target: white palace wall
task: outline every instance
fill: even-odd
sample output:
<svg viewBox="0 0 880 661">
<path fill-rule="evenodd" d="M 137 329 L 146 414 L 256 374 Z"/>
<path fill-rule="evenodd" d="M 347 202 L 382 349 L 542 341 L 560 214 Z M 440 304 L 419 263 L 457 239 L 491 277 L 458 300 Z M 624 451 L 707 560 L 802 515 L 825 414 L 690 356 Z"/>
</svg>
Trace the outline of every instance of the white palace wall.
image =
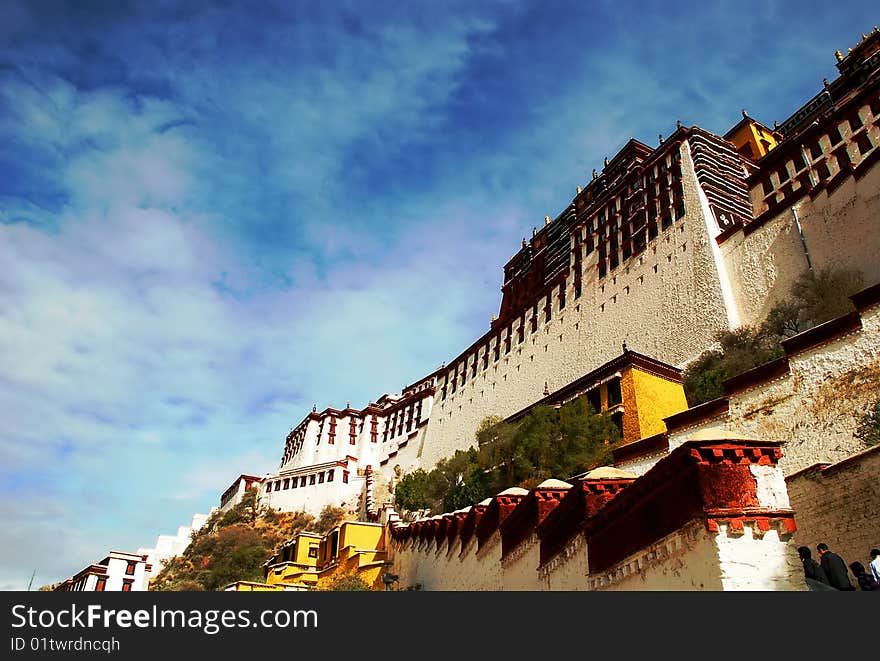
<svg viewBox="0 0 880 661">
<path fill-rule="evenodd" d="M 705 215 L 687 140 L 680 147 L 685 215 L 647 244 L 645 251 L 625 262 L 599 282 L 596 269 L 597 250 L 584 259 L 582 295 L 574 299 L 573 277 L 567 277 L 566 306 L 560 311 L 557 287 L 552 293 L 552 316 L 547 324 L 540 313 L 537 332 L 530 334 L 527 317 L 524 343 L 515 343 L 521 318 L 492 338 L 468 357 L 467 381 L 444 400 L 439 393 L 445 384 L 444 375 L 438 376 L 438 392 L 427 432 L 428 438 L 422 458 L 423 465 L 431 468 L 439 459 L 474 444 L 474 433 L 480 422 L 489 414 L 506 417 L 542 398 L 545 386 L 552 392 L 620 354 L 623 341 L 631 349 L 670 364 L 683 364 L 697 355 L 712 343 L 715 332 L 730 326 L 709 235 L 718 231 L 714 219 Z M 503 342 L 509 333 L 513 339 L 510 354 L 503 353 Z M 491 353 L 497 343 L 502 343 L 500 359 L 493 363 Z M 491 352 L 488 369 L 482 369 L 482 358 L 485 351 Z M 478 367 L 477 377 L 471 378 L 471 367 L 476 359 Z"/>
</svg>

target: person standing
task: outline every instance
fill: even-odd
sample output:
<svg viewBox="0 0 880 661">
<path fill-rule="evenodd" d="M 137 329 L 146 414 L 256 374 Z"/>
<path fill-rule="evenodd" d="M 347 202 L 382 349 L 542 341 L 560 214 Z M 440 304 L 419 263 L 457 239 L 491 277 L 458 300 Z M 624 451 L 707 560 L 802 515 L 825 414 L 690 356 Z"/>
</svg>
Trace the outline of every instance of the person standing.
<svg viewBox="0 0 880 661">
<path fill-rule="evenodd" d="M 869 572 L 874 579 L 880 584 L 880 549 L 875 548 L 870 551 L 871 560 L 869 566 Z"/>
<path fill-rule="evenodd" d="M 805 546 L 801 546 L 797 550 L 803 566 L 805 578 L 811 588 L 815 587 L 809 582 L 814 581 L 825 585 L 829 585 L 828 579 L 823 569 L 811 556 L 811 552 L 809 548 Z"/>
<path fill-rule="evenodd" d="M 880 586 L 866 570 L 862 563 L 855 561 L 849 564 L 849 566 L 857 581 L 860 590 L 865 591 L 874 591 L 880 589 Z"/>
<path fill-rule="evenodd" d="M 839 590 L 848 591 L 853 591 L 856 589 L 851 583 L 849 577 L 846 563 L 840 556 L 830 551 L 828 545 L 824 543 L 819 543 L 816 548 L 820 555 L 820 564 L 826 575 L 831 586 Z"/>
</svg>

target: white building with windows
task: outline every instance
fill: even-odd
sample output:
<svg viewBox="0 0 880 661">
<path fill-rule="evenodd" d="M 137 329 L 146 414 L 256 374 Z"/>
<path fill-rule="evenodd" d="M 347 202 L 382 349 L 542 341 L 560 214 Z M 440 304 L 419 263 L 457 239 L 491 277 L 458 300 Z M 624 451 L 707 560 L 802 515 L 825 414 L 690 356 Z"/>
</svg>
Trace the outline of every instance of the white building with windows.
<svg viewBox="0 0 880 661">
<path fill-rule="evenodd" d="M 148 578 L 151 568 L 146 555 L 119 551 L 111 551 L 108 556 L 99 562 L 88 566 L 56 587 L 54 591 L 114 591 L 127 592 L 148 590 Z"/>
<path fill-rule="evenodd" d="M 287 437 L 279 471 L 263 477 L 259 495 L 261 504 L 284 511 L 304 511 L 317 516 L 326 505 L 340 506 L 353 511 L 372 511 L 372 479 L 379 471 L 388 474 L 396 467 L 401 474 L 418 467 L 424 443 L 424 432 L 430 415 L 434 397 L 434 374 L 404 388 L 400 395 L 385 395 L 361 410 L 348 406 L 341 410 L 328 408 L 321 412 L 314 409 Z"/>
</svg>

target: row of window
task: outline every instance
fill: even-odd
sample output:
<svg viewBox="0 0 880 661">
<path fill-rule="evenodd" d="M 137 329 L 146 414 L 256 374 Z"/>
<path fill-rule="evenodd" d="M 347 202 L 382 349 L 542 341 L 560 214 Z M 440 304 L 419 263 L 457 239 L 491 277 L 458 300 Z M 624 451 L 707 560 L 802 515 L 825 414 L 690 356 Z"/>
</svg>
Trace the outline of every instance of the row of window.
<svg viewBox="0 0 880 661">
<path fill-rule="evenodd" d="M 872 140 L 864 121 L 857 109 L 839 122 L 833 131 L 816 137 L 805 144 L 778 168 L 760 179 L 764 198 L 772 197 L 783 187 L 798 178 L 811 178 L 811 170 L 815 172 L 820 181 L 827 181 L 836 173 L 853 163 L 852 156 L 846 148 L 847 143 L 853 143 L 860 156 L 864 156 L 876 146 Z M 868 106 L 868 110 L 875 120 L 880 116 L 880 98 L 871 100 Z M 832 171 L 832 162 L 837 164 L 836 171 Z M 809 181 L 814 185 L 819 181 Z"/>
<path fill-rule="evenodd" d="M 266 493 L 299 488 L 326 482 L 334 482 L 334 477 L 335 469 L 330 469 L 325 472 L 323 471 L 311 474 L 289 478 L 280 478 L 266 483 Z M 342 471 L 342 483 L 348 483 L 348 479 L 349 471 Z"/>
</svg>

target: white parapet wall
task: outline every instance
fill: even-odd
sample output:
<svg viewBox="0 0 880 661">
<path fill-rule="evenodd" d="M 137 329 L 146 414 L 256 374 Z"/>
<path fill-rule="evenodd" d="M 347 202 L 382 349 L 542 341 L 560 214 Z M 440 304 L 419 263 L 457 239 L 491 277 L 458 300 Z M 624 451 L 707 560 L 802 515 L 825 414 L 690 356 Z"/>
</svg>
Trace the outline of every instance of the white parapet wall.
<svg viewBox="0 0 880 661">
<path fill-rule="evenodd" d="M 530 491 L 510 490 L 463 512 L 436 516 L 407 524 L 390 522 L 391 552 L 389 558 L 402 586 L 431 590 L 654 590 L 794 591 L 807 590 L 793 540 L 796 526 L 779 463 L 779 443 L 742 439 L 720 431 L 703 434 L 681 446 L 637 480 L 616 476 L 588 478 L 567 488 L 545 483 Z"/>
</svg>

